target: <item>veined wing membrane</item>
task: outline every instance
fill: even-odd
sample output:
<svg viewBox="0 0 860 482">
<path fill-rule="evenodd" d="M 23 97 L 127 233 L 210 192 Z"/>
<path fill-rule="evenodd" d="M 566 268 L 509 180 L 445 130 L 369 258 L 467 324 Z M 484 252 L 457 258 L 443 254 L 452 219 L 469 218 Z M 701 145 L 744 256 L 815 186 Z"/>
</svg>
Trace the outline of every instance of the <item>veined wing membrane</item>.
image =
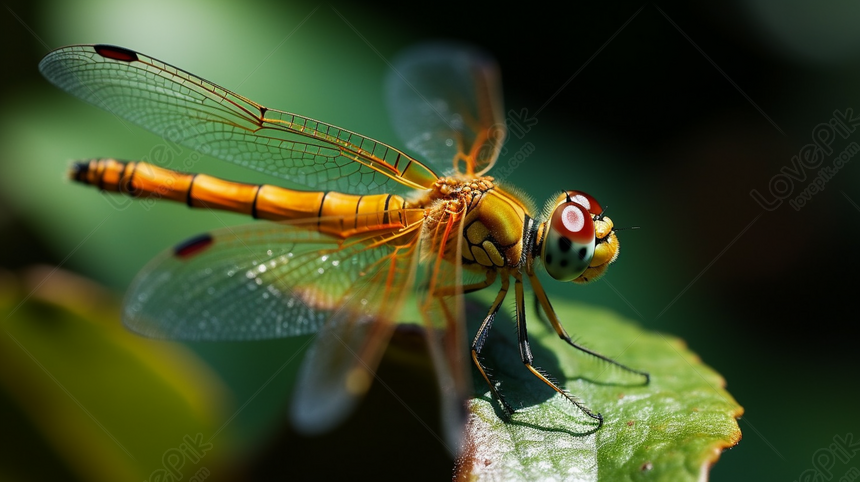
<svg viewBox="0 0 860 482">
<path fill-rule="evenodd" d="M 361 194 L 393 193 L 430 187 L 437 177 L 427 167 L 391 146 L 329 124 L 286 112 L 270 109 L 185 71 L 139 53 L 117 47 L 80 45 L 61 48 L 50 52 L 39 64 L 40 71 L 51 82 L 69 93 L 143 127 L 173 142 L 209 155 L 293 182 L 316 188 Z"/>
<path fill-rule="evenodd" d="M 396 131 L 408 150 L 421 154 L 442 176 L 457 173 L 471 176 L 485 174 L 496 161 L 506 135 L 498 67 L 490 57 L 472 48 L 449 43 L 439 43 L 419 46 L 406 51 L 395 60 L 386 80 L 386 89 L 389 112 Z"/>
<path fill-rule="evenodd" d="M 375 282 L 374 271 L 380 260 L 390 258 L 397 248 L 386 243 L 391 240 L 407 243 L 421 225 L 343 240 L 323 234 L 300 224 L 257 223 L 227 228 L 189 240 L 155 259 L 138 275 L 129 290 L 123 306 L 123 322 L 132 330 L 150 337 L 189 340 L 242 340 L 286 337 L 314 333 L 339 309 L 358 285 Z"/>
<path fill-rule="evenodd" d="M 323 432 L 339 423 L 352 411 L 359 397 L 363 395 L 373 382 L 378 364 L 392 335 L 400 308 L 412 289 L 417 259 L 417 235 L 412 242 L 398 246 L 366 268 L 365 279 L 353 285 L 339 304 L 339 308 L 322 328 L 303 362 L 291 408 L 292 421 L 296 428 L 307 433 Z"/>
</svg>

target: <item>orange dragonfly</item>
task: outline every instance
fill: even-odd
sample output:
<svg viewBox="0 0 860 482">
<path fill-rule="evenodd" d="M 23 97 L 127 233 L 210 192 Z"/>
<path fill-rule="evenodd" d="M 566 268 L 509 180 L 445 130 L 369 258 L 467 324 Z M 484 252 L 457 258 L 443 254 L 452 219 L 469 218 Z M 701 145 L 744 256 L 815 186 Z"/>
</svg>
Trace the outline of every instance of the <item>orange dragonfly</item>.
<svg viewBox="0 0 860 482">
<path fill-rule="evenodd" d="M 574 343 L 561 324 L 536 274 L 539 265 L 557 280 L 584 283 L 597 279 L 617 257 L 619 246 L 613 223 L 593 197 L 580 191 L 564 191 L 554 196 L 542 214 L 525 198 L 486 175 L 497 160 L 505 135 L 498 68 L 492 60 L 474 49 L 444 43 L 413 48 L 393 64 L 387 87 L 393 120 L 405 145 L 426 160 L 426 164 L 396 148 L 350 131 L 292 113 L 270 109 L 176 67 L 128 49 L 105 45 L 68 46 L 51 52 L 38 65 L 43 75 L 59 88 L 186 147 L 317 191 L 230 182 L 201 174 L 187 174 L 145 162 L 98 159 L 75 163 L 70 178 L 106 190 L 140 198 L 172 200 L 193 207 L 232 211 L 271 221 L 215 231 L 189 240 L 160 255 L 141 271 L 127 293 L 122 314 L 125 325 L 141 335 L 182 340 L 251 340 L 319 333 L 303 365 L 291 412 L 294 425 L 307 432 L 324 431 L 344 419 L 367 388 L 395 326 L 399 310 L 411 292 L 417 294 L 442 397 L 443 421 L 449 442 L 458 443 L 465 417 L 464 403 L 471 391 L 468 356 L 506 413 L 514 413 L 479 357 L 513 278 L 519 347 L 524 367 L 601 426 L 604 419 L 551 380 L 534 364 L 527 335 L 523 279 L 527 277 L 546 319 L 562 339 L 575 348 L 648 379 L 647 375 Z M 501 287 L 469 348 L 466 339 L 463 295 L 491 286 L 499 278 Z M 451 174 L 439 177 L 431 168 Z"/>
</svg>

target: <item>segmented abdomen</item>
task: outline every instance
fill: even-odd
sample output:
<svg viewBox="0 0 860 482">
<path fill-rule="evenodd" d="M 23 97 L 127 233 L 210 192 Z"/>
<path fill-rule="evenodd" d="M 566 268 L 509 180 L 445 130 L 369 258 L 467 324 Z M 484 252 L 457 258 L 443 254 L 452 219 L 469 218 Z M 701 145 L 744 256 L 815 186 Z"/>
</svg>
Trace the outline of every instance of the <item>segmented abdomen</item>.
<svg viewBox="0 0 860 482">
<path fill-rule="evenodd" d="M 408 209 L 406 201 L 400 196 L 387 194 L 359 196 L 334 192 L 293 190 L 267 184 L 259 185 L 232 182 L 201 174 L 189 174 L 163 168 L 144 162 L 129 162 L 110 159 L 98 159 L 75 163 L 69 175 L 73 180 L 98 187 L 104 190 L 147 199 L 162 199 L 185 203 L 190 207 L 223 210 L 249 215 L 255 218 L 277 221 L 307 219 L 311 228 L 332 235 L 345 238 L 360 233 L 404 227 L 420 219 L 423 214 Z"/>
</svg>

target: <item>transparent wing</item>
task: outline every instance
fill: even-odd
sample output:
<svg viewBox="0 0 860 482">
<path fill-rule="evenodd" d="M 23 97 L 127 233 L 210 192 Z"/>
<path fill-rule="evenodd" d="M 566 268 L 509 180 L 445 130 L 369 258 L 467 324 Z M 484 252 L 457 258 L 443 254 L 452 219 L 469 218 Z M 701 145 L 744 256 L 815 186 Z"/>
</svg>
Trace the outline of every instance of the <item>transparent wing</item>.
<svg viewBox="0 0 860 482">
<path fill-rule="evenodd" d="M 364 395 L 374 379 L 376 369 L 394 330 L 396 317 L 405 298 L 412 288 L 417 263 L 415 236 L 378 259 L 369 267 L 363 280 L 352 286 L 340 303 L 340 307 L 323 327 L 303 363 L 291 408 L 291 418 L 295 427 L 306 433 L 319 433 L 334 427 L 351 412 L 360 396 Z"/>
<path fill-rule="evenodd" d="M 123 321 L 131 330 L 150 337 L 186 340 L 236 340 L 263 339 L 302 335 L 316 332 L 360 285 L 378 282 L 372 269 L 383 259 L 389 259 L 396 250 L 385 241 L 410 235 L 420 224 L 397 231 L 344 240 L 316 232 L 301 224 L 259 223 L 228 228 L 194 238 L 157 257 L 137 276 L 126 296 L 123 309 Z M 381 306 L 373 305 L 372 309 L 381 310 Z"/>
<path fill-rule="evenodd" d="M 135 123 L 173 142 L 212 156 L 290 181 L 316 188 L 361 194 L 399 192 L 430 187 L 437 177 L 429 169 L 400 151 L 382 143 L 335 126 L 297 115 L 268 108 L 173 66 L 127 49 L 101 45 L 81 45 L 61 48 L 50 52 L 39 64 L 40 72 L 56 86 L 115 115 Z"/>
<path fill-rule="evenodd" d="M 499 70 L 491 58 L 477 50 L 463 45 L 448 43 L 432 43 L 411 48 L 404 52 L 395 60 L 386 80 L 386 88 L 389 111 L 396 131 L 410 151 L 420 154 L 442 175 L 457 173 L 471 177 L 485 173 L 496 161 L 506 136 Z"/>
<path fill-rule="evenodd" d="M 421 243 L 422 273 L 423 281 L 420 285 L 427 289 L 422 294 L 421 311 L 427 332 L 428 346 L 434 365 L 440 390 L 442 421 L 450 451 L 456 455 L 459 451 L 466 419 L 465 402 L 470 394 L 471 383 L 468 369 L 470 364 L 466 357 L 467 352 L 465 308 L 462 287 L 461 241 L 465 214 L 465 207 L 446 210 L 440 219 L 427 219 L 423 228 Z M 452 264 L 451 259 L 458 260 Z"/>
</svg>

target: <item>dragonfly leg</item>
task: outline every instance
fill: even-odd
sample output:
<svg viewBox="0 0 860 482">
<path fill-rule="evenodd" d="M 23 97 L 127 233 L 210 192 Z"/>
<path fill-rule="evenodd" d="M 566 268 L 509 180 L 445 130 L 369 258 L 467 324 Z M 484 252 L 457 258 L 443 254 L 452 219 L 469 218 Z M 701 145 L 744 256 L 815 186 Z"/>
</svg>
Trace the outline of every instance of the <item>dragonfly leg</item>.
<svg viewBox="0 0 860 482">
<path fill-rule="evenodd" d="M 480 353 L 486 341 L 493 322 L 498 311 L 509 289 L 509 278 L 506 276 L 502 278 L 502 285 L 487 315 L 481 325 L 472 343 L 471 350 L 472 360 L 489 386 L 492 393 L 500 402 L 505 412 L 509 415 L 513 414 L 514 410 L 504 399 L 496 387 L 496 383 L 488 373 L 479 358 Z M 495 279 L 495 273 L 492 278 Z"/>
<path fill-rule="evenodd" d="M 498 273 L 494 270 L 488 270 L 486 274 L 486 279 L 482 281 L 462 286 L 462 294 L 467 294 L 475 292 L 485 288 L 494 283 Z M 437 289 L 434 294 L 437 297 L 445 297 L 455 295 L 456 286 L 446 286 Z"/>
<path fill-rule="evenodd" d="M 542 321 L 548 325 L 552 326 L 544 311 L 536 307 L 540 306 L 540 299 L 535 292 L 534 297 L 534 305 L 536 308 L 535 310 L 538 318 Z"/>
<path fill-rule="evenodd" d="M 527 369 L 535 376 L 576 406 L 581 411 L 586 415 L 591 418 L 598 421 L 598 429 L 603 425 L 603 418 L 601 414 L 594 412 L 578 400 L 571 394 L 558 386 L 558 384 L 547 374 L 537 367 L 533 366 L 533 359 L 528 338 L 525 314 L 525 304 L 522 279 L 520 274 L 516 272 L 515 276 L 516 317 L 518 341 L 521 358 Z"/>
<path fill-rule="evenodd" d="M 624 370 L 643 377 L 645 386 L 650 383 L 650 374 L 646 372 L 634 369 L 574 342 L 561 324 L 542 286 L 534 273 L 528 273 L 529 278 L 534 291 L 535 296 L 547 317 L 550 323 L 560 338 L 574 348 L 623 369 Z"/>
</svg>

